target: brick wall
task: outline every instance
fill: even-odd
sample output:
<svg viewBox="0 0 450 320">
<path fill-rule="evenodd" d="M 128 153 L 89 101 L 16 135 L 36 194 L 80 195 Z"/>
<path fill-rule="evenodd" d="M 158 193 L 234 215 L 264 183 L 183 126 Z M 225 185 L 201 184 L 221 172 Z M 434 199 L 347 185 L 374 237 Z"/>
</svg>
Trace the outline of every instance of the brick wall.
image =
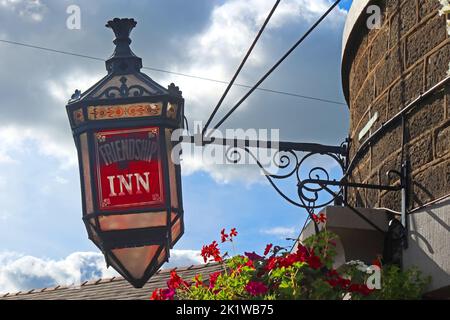
<svg viewBox="0 0 450 320">
<path fill-rule="evenodd" d="M 370 132 L 377 129 L 422 93 L 446 77 L 450 56 L 450 39 L 446 31 L 446 19 L 438 14 L 440 3 L 435 0 L 385 0 L 373 2 L 382 8 L 383 20 L 382 29 L 369 30 L 363 25 L 354 26 L 358 31 L 353 34 L 349 40 L 349 44 L 353 49 L 348 60 L 349 66 L 349 93 L 348 98 L 351 116 L 350 133 L 352 141 L 350 149 L 351 159 L 360 145 L 358 138 L 359 133 L 373 115 L 378 112 L 379 117 Z M 404 157 L 410 160 L 413 181 L 410 207 L 417 207 L 438 198 L 450 194 L 450 90 L 448 85 L 419 104 L 406 115 Z M 387 178 L 386 171 L 393 169 L 400 170 L 402 150 L 402 122 L 398 121 L 367 149 L 366 153 L 358 160 L 349 179 L 359 182 L 393 184 L 400 182 Z M 400 211 L 400 193 L 388 193 L 371 190 L 357 190 L 351 189 L 349 195 L 349 200 L 353 205 L 371 207 L 385 207 Z"/>
</svg>

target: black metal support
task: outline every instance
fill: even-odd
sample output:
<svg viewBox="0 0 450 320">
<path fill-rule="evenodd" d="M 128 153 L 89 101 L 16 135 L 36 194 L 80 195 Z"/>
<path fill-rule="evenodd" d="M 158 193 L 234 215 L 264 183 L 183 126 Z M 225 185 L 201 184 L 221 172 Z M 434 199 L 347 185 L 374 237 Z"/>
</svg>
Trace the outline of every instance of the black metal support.
<svg viewBox="0 0 450 320">
<path fill-rule="evenodd" d="M 391 170 L 386 174 L 390 176 L 397 175 L 400 181 L 399 185 L 382 185 L 365 183 L 349 182 L 346 177 L 348 161 L 348 140 L 339 146 L 333 146 L 310 143 L 303 143 L 280 141 L 280 142 L 253 140 L 229 139 L 210 137 L 204 138 L 201 134 L 192 136 L 181 136 L 180 142 L 189 143 L 198 146 L 206 146 L 212 144 L 227 147 L 227 153 L 234 150 L 241 149 L 248 153 L 256 162 L 274 189 L 288 202 L 307 211 L 314 224 L 316 233 L 319 232 L 318 224 L 313 220 L 314 211 L 336 202 L 342 203 L 376 230 L 384 234 L 385 232 L 356 209 L 350 205 L 347 199 L 347 188 L 354 188 L 370 189 L 390 192 L 401 191 L 402 200 L 401 225 L 407 230 L 407 215 L 409 187 L 408 176 L 409 169 L 406 161 L 400 170 Z M 278 157 L 277 168 L 288 172 L 282 174 L 274 174 L 267 171 L 252 152 L 251 148 L 262 149 L 274 149 Z M 330 179 L 330 169 L 323 166 L 315 166 L 310 169 L 306 168 L 308 178 L 304 179 L 301 178 L 307 160 L 315 156 L 325 156 L 341 169 L 344 178 L 340 180 Z M 296 180 L 297 192 L 300 201 L 292 199 L 280 189 L 275 181 L 287 179 L 293 176 Z M 324 200 L 318 196 L 323 190 L 329 197 Z M 339 187 L 338 191 L 333 191 L 330 187 Z"/>
<path fill-rule="evenodd" d="M 401 194 L 402 198 L 401 211 L 401 223 L 404 229 L 404 236 L 403 243 L 404 249 L 408 249 L 408 214 L 410 187 L 410 183 L 408 174 L 409 170 L 409 161 L 405 161 L 402 165 L 401 172 L 402 181 L 401 186 L 402 184 Z"/>
<path fill-rule="evenodd" d="M 402 189 L 402 187 L 400 186 L 391 186 L 379 185 L 371 184 L 357 183 L 349 182 L 345 180 L 338 181 L 336 180 L 326 181 L 328 180 L 314 179 L 307 179 L 302 182 L 302 184 L 307 184 L 311 183 L 318 184 L 322 186 L 328 185 L 344 187 L 362 188 L 367 189 L 372 189 L 386 191 L 398 191 Z"/>
<path fill-rule="evenodd" d="M 211 137 L 203 137 L 200 133 L 193 136 L 181 136 L 179 142 L 195 144 L 197 146 L 204 146 L 213 144 L 216 145 L 220 145 L 232 147 L 250 148 L 248 147 L 257 148 L 274 149 L 282 151 L 311 152 L 321 154 L 327 154 L 329 153 L 341 156 L 346 156 L 346 145 L 337 146 L 333 146 L 311 143 L 288 142 L 284 141 L 269 141 L 241 139 L 231 139 Z"/>
</svg>

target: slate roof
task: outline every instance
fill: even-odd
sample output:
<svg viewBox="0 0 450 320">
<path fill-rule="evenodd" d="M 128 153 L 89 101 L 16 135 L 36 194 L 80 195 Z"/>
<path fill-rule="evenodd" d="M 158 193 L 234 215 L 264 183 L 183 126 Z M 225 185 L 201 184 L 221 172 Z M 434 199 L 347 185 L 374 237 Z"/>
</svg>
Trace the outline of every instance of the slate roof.
<svg viewBox="0 0 450 320">
<path fill-rule="evenodd" d="M 108 279 L 103 279 L 87 281 L 76 287 L 58 286 L 53 288 L 35 289 L 26 292 L 10 293 L 0 295 L 0 300 L 148 300 L 155 289 L 160 288 L 165 288 L 171 272 L 173 269 L 159 270 L 147 283 L 142 289 L 136 289 L 129 284 L 126 280 L 121 277 L 115 277 Z M 210 274 L 223 270 L 222 265 L 215 263 L 210 264 L 198 265 L 185 268 L 175 268 L 178 274 L 185 280 L 191 280 L 195 275 L 201 274 L 205 280 Z"/>
</svg>

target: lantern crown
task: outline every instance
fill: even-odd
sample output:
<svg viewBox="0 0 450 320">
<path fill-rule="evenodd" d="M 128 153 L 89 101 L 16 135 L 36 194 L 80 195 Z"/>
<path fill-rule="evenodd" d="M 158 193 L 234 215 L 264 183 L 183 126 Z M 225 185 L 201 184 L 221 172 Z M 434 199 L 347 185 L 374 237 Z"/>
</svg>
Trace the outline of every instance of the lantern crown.
<svg viewBox="0 0 450 320">
<path fill-rule="evenodd" d="M 106 62 L 106 68 L 109 73 L 123 73 L 138 72 L 142 67 L 142 59 L 136 56 L 132 51 L 130 47 L 131 42 L 130 36 L 131 32 L 137 23 L 134 19 L 124 18 L 115 18 L 107 22 L 106 27 L 112 29 L 116 37 L 116 38 L 113 42 L 116 46 L 114 53 Z"/>
<path fill-rule="evenodd" d="M 176 86 L 172 84 L 166 88 L 160 85 L 141 71 L 142 67 L 142 59 L 134 54 L 130 47 L 131 42 L 130 35 L 137 23 L 134 19 L 124 18 L 115 18 L 107 22 L 106 27 L 112 29 L 115 35 L 114 43 L 116 47 L 113 54 L 106 62 L 107 75 L 93 86 L 82 93 L 78 90 L 74 93 L 69 101 L 69 105 L 72 105 L 75 109 L 78 105 L 86 103 L 89 104 L 100 101 L 104 103 L 121 103 L 125 100 L 134 99 L 134 100 L 151 99 L 161 100 L 161 97 L 170 97 L 178 100 L 182 99 L 181 91 Z"/>
</svg>

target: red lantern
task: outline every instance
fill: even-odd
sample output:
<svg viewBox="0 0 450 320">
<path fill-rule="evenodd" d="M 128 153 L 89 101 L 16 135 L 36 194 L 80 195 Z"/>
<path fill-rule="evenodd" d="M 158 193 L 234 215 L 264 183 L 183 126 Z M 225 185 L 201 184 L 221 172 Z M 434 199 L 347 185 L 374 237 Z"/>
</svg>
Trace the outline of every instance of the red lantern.
<svg viewBox="0 0 450 320">
<path fill-rule="evenodd" d="M 106 63 L 108 74 L 95 85 L 82 94 L 77 90 L 66 106 L 78 152 L 82 194 L 83 218 L 89 237 L 105 255 L 106 261 L 135 287 L 142 287 L 147 281 L 169 258 L 169 250 L 180 238 L 184 231 L 180 166 L 172 161 L 171 152 L 175 145 L 171 140 L 172 131 L 183 127 L 184 111 L 184 100 L 179 89 L 172 84 L 166 89 L 141 72 L 142 60 L 131 51 L 129 35 L 137 23 L 132 19 L 116 19 L 108 22 L 107 27 L 112 28 L 116 36 L 114 54 Z"/>
</svg>

